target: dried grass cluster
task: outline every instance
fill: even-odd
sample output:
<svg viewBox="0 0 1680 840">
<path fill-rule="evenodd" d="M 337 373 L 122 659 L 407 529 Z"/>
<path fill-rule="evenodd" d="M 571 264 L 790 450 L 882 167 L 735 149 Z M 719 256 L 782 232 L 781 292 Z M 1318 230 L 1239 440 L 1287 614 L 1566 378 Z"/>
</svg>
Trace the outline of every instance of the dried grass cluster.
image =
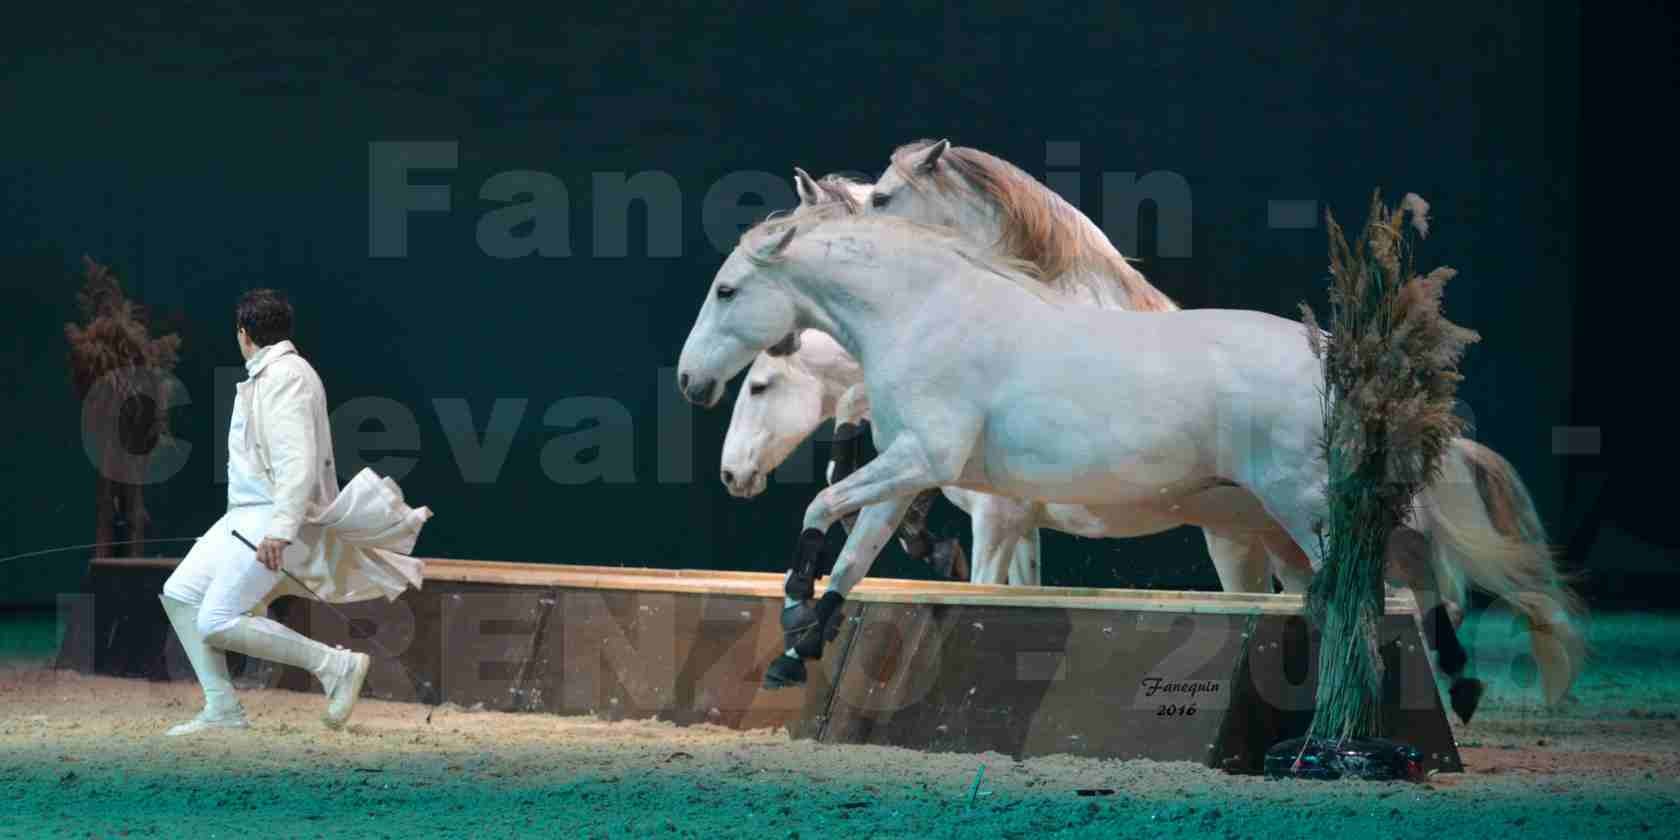
<svg viewBox="0 0 1680 840">
<path fill-rule="evenodd" d="M 1441 313 L 1442 289 L 1457 271 L 1443 266 L 1421 276 L 1413 274 L 1411 249 L 1406 239 L 1406 216 L 1420 235 L 1428 235 L 1427 204 L 1411 193 L 1397 209 L 1386 209 L 1374 194 L 1371 215 L 1358 242 L 1350 247 L 1334 217 L 1327 213 L 1332 281 L 1330 291 L 1331 319 L 1325 332 L 1308 305 L 1301 306 L 1311 348 L 1324 365 L 1329 410 L 1325 437 L 1326 453 L 1350 465 L 1381 464 L 1382 492 L 1402 513 L 1414 494 L 1435 478 L 1440 458 L 1452 439 L 1462 433 L 1462 420 L 1453 412 L 1460 376 L 1457 365 L 1467 347 L 1480 339 L 1479 334 L 1449 322 Z"/>
<path fill-rule="evenodd" d="M 1350 246 L 1337 222 L 1327 213 L 1331 274 L 1330 321 L 1323 330 L 1310 307 L 1301 305 L 1309 344 L 1323 364 L 1325 411 L 1323 453 L 1328 465 L 1328 520 L 1321 538 L 1326 563 L 1309 590 L 1308 611 L 1323 631 L 1319 694 L 1312 734 L 1325 739 L 1376 736 L 1382 660 L 1376 648 L 1376 624 L 1382 615 L 1384 566 L 1389 535 L 1408 520 L 1414 496 L 1437 476 L 1443 454 L 1464 425 L 1454 411 L 1461 355 L 1480 336 L 1445 319 L 1441 311 L 1442 290 L 1455 271 L 1442 267 L 1422 276 L 1415 274 L 1406 221 L 1422 237 L 1428 233 L 1427 204 L 1413 194 L 1390 211 L 1374 193 L 1369 219 L 1358 241 Z"/>
<path fill-rule="evenodd" d="M 168 404 L 170 378 L 158 375 L 173 370 L 178 360 L 180 337 L 174 334 L 151 337 L 145 308 L 126 298 L 116 274 L 107 266 L 83 256 L 83 284 L 76 297 L 84 324 L 66 323 L 64 329 L 70 347 L 68 361 L 71 382 L 79 399 L 98 401 L 87 413 L 95 416 L 89 419 L 108 418 L 111 411 L 122 412 L 121 435 L 126 443 L 154 441 L 167 432 L 168 414 L 154 407 Z M 136 396 L 154 404 L 150 407 L 133 405 Z"/>
<path fill-rule="evenodd" d="M 126 298 L 116 275 L 108 267 L 83 256 L 83 283 L 77 297 L 84 323 L 67 323 L 64 328 L 69 345 L 68 361 L 70 380 L 81 402 L 84 444 L 96 458 L 95 556 L 112 556 L 115 546 L 126 545 L 131 556 L 139 555 L 150 518 L 144 499 L 144 484 L 154 448 L 168 432 L 168 413 L 163 407 L 170 405 L 173 377 L 169 375 L 177 363 L 180 341 L 178 335 L 151 336 L 145 309 Z"/>
</svg>

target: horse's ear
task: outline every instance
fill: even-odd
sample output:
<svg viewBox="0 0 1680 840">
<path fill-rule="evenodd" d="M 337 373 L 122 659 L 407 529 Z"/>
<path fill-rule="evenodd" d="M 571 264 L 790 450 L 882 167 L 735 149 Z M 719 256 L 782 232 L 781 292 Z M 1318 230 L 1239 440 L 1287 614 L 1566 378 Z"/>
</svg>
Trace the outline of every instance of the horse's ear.
<svg viewBox="0 0 1680 840">
<path fill-rule="evenodd" d="M 801 207 L 810 207 L 819 203 L 821 194 L 817 182 L 804 170 L 798 166 L 794 167 L 796 189 L 801 203 Z"/>
<path fill-rule="evenodd" d="M 917 164 L 917 170 L 924 173 L 930 173 L 934 171 L 940 158 L 949 148 L 950 144 L 948 139 L 942 139 L 923 152 L 920 160 Z"/>
<path fill-rule="evenodd" d="M 800 330 L 795 329 L 774 345 L 766 349 L 766 353 L 773 357 L 782 357 L 791 355 L 799 350 L 801 345 Z"/>
</svg>

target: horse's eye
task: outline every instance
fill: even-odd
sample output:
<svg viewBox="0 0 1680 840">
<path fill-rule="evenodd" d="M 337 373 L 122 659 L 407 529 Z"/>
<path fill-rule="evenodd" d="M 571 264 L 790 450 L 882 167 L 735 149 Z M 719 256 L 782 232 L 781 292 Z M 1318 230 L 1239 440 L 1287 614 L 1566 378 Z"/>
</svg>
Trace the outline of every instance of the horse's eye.
<svg viewBox="0 0 1680 840">
<path fill-rule="evenodd" d="M 756 382 L 749 384 L 749 390 L 752 395 L 759 395 L 765 392 L 770 386 L 770 382 Z"/>
<path fill-rule="evenodd" d="M 883 208 L 890 202 L 890 195 L 876 192 L 871 194 L 871 205 L 875 208 Z"/>
<path fill-rule="evenodd" d="M 736 288 L 725 286 L 718 286 L 716 293 L 719 300 L 729 300 L 736 294 Z"/>
</svg>

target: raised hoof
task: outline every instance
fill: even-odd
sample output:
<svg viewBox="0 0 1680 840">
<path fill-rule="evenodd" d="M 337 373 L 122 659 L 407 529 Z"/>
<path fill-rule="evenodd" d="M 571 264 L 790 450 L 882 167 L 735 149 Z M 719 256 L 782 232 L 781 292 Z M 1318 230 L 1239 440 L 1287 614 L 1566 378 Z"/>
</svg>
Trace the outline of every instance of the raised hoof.
<svg viewBox="0 0 1680 840">
<path fill-rule="evenodd" d="M 1486 689 L 1485 683 L 1479 679 L 1469 678 L 1457 678 L 1449 688 L 1449 696 L 1452 708 L 1463 723 L 1469 723 L 1475 712 Z"/>
<path fill-rule="evenodd" d="M 804 601 L 784 608 L 779 621 L 784 632 L 785 647 L 792 650 L 803 659 L 820 659 L 826 643 L 838 637 L 839 631 L 840 607 L 844 600 L 838 593 L 830 591 L 816 602 Z"/>
<path fill-rule="evenodd" d="M 791 649 L 803 659 L 820 659 L 826 642 L 833 637 L 824 633 L 816 609 L 809 600 L 783 609 L 781 623 L 784 633 L 784 649 Z"/>
<path fill-rule="evenodd" d="M 766 671 L 762 685 L 767 691 L 790 687 L 802 686 L 806 683 L 808 675 L 806 666 L 803 661 L 783 653 L 771 662 Z"/>
</svg>

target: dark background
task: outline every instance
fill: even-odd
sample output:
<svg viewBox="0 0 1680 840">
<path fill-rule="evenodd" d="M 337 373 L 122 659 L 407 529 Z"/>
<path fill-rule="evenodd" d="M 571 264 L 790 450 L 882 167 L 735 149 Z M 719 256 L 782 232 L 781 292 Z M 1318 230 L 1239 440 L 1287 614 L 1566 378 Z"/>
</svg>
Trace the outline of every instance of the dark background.
<svg viewBox="0 0 1680 840">
<path fill-rule="evenodd" d="M 1481 438 L 1515 463 L 1583 586 L 1597 601 L 1673 602 L 1676 581 L 1665 416 L 1672 377 L 1672 180 L 1673 28 L 1661 3 L 1585 13 L 1573 3 L 1298 4 L 1275 8 L 1240 4 L 1140 11 L 1037 5 L 1028 13 L 916 3 L 889 9 L 826 7 L 808 14 L 721 4 L 676 11 L 624 4 L 495 15 L 436 9 L 275 17 L 233 8 L 40 10 L 3 37 L 0 246 L 5 321 L 0 556 L 92 540 L 94 471 L 80 447 L 61 325 L 75 317 L 76 261 L 85 252 L 116 267 L 131 295 L 185 341 L 178 373 L 192 401 L 172 411 L 176 436 L 194 447 L 184 470 L 149 490 L 153 537 L 196 536 L 224 507 L 223 460 L 215 455 L 232 397 L 215 372 L 238 365 L 230 307 L 244 288 L 283 287 L 299 307 L 298 345 L 323 373 L 333 404 L 375 396 L 407 404 L 420 426 L 418 464 L 400 479 L 410 499 L 436 509 L 418 554 L 499 560 L 768 570 L 783 568 L 801 510 L 817 484 L 777 485 L 752 504 L 729 499 L 714 476 L 729 409 L 660 416 L 675 392 L 668 374 L 720 255 L 702 230 L 701 197 L 726 172 L 881 171 L 893 146 L 925 135 L 985 149 L 1044 176 L 1047 142 L 1079 142 L 1083 210 L 1102 221 L 1101 173 L 1171 171 L 1188 179 L 1194 200 L 1191 255 L 1160 255 L 1152 205 L 1136 220 L 1144 273 L 1186 306 L 1247 307 L 1293 316 L 1298 301 L 1324 305 L 1325 231 L 1270 228 L 1268 200 L 1311 200 L 1357 226 L 1373 188 L 1428 197 L 1436 224 L 1420 262 L 1458 267 L 1447 313 L 1485 337 L 1468 355 L 1463 397 Z M 1134 542 L 1047 539 L 1048 583 L 1217 588 L 1199 534 L 1185 529 Z M 369 142 L 455 140 L 460 167 L 412 179 L 451 187 L 453 211 L 412 215 L 408 258 L 369 257 Z M 490 175 L 519 169 L 550 172 L 569 190 L 572 257 L 497 260 L 478 249 L 474 226 L 498 204 L 477 197 Z M 544 445 L 569 431 L 542 422 L 549 405 L 574 396 L 610 397 L 630 410 L 634 482 L 560 486 L 539 468 Z M 640 209 L 632 212 L 629 257 L 596 256 L 591 172 L 669 172 L 683 190 L 683 255 L 650 258 Z M 464 478 L 432 400 L 465 398 L 481 435 L 496 399 L 528 399 L 495 481 Z M 0 602 L 41 601 L 78 584 L 86 551 L 0 563 Z M 1555 454 L 1555 427 L 1597 428 L 1599 454 Z M 893 549 L 877 574 L 918 575 Z M 942 512 L 939 526 L 957 534 L 965 520 Z"/>
</svg>

